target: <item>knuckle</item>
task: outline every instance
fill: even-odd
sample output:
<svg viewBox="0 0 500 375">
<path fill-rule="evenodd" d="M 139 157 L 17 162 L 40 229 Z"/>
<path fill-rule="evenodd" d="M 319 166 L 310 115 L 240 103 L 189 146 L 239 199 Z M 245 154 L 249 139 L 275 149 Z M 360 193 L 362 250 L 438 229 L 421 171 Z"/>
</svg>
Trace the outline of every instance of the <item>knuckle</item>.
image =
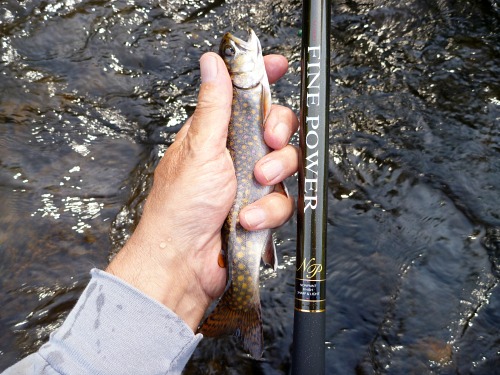
<svg viewBox="0 0 500 375">
<path fill-rule="evenodd" d="M 293 199 L 278 193 L 272 193 L 270 196 L 270 200 L 268 206 L 270 217 L 272 224 L 276 225 L 280 225 L 287 221 L 291 216 L 293 212 L 294 203 Z"/>
</svg>

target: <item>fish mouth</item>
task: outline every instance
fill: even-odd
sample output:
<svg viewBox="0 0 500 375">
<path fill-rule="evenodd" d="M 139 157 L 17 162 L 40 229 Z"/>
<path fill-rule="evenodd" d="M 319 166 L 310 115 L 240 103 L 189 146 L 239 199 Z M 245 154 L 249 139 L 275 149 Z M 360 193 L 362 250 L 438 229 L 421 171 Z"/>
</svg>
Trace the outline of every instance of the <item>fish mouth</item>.
<svg viewBox="0 0 500 375">
<path fill-rule="evenodd" d="M 255 50 L 258 55 L 261 51 L 260 50 L 260 44 L 256 35 L 252 28 L 247 29 L 248 40 L 246 41 L 234 35 L 229 32 L 223 36 L 223 40 L 231 41 L 237 48 L 246 52 L 250 51 Z M 221 53 L 225 53 L 222 50 Z"/>
<path fill-rule="evenodd" d="M 261 81 L 265 75 L 265 69 L 261 46 L 258 38 L 254 31 L 248 28 L 248 41 L 229 33 L 224 34 L 219 49 L 219 54 L 224 61 L 231 77 L 232 83 L 234 87 L 242 89 L 250 89 L 256 87 Z"/>
</svg>

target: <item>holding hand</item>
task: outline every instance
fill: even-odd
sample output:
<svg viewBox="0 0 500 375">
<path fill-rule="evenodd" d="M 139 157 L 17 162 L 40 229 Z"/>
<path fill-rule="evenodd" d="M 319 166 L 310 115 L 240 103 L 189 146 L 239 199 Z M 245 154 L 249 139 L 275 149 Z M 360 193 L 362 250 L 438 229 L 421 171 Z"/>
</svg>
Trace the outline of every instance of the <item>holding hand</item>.
<svg viewBox="0 0 500 375">
<path fill-rule="evenodd" d="M 232 86 L 228 72 L 222 59 L 216 53 L 206 53 L 200 61 L 202 83 L 195 112 L 187 121 L 155 170 L 153 187 L 148 197 L 141 220 L 135 231 L 125 246 L 116 256 L 106 270 L 127 282 L 171 309 L 195 331 L 208 305 L 222 293 L 226 284 L 226 270 L 219 267 L 217 261 L 221 248 L 221 229 L 235 197 L 236 179 L 233 164 L 226 146 L 227 132 L 231 112 Z M 299 121 L 290 109 L 275 104 L 266 122 L 264 137 L 267 144 L 274 150 L 256 164 L 254 174 L 258 182 L 264 185 L 275 185 L 296 172 L 298 165 L 298 154 L 296 148 L 288 144 L 290 138 L 297 129 Z M 293 213 L 293 199 L 278 193 L 272 193 L 241 210 L 239 218 L 242 226 L 248 230 L 278 227 L 286 222 Z M 284 57 L 276 55 L 265 56 L 266 69 L 270 83 L 274 82 L 286 72 L 288 63 Z"/>
</svg>

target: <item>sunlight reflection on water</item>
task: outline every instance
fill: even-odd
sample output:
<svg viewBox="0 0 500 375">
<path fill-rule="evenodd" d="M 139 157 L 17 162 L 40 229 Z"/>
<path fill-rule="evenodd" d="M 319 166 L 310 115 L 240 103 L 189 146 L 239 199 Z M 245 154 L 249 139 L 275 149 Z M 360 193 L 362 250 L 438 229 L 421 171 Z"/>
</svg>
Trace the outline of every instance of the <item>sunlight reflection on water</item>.
<svg viewBox="0 0 500 375">
<path fill-rule="evenodd" d="M 500 141 L 500 86 L 498 5 L 491 3 L 405 1 L 372 2 L 344 1 L 333 3 L 332 34 L 328 244 L 327 374 L 494 373 L 498 367 L 500 223 L 499 211 Z M 300 1 L 149 1 L 27 0 L 6 2 L 0 13 L 0 282 L 0 300 L 4 309 L 0 321 L 0 369 L 41 345 L 64 318 L 84 288 L 91 266 L 104 267 L 110 256 L 122 246 L 137 223 L 157 163 L 175 137 L 175 133 L 194 111 L 199 83 L 198 57 L 204 52 L 216 49 L 223 32 L 251 27 L 258 31 L 265 53 L 283 53 L 290 61 L 289 73 L 272 88 L 274 101 L 298 110 L 299 94 L 301 7 Z M 280 260 L 278 273 L 263 270 L 261 280 L 266 349 L 264 361 L 255 363 L 236 348 L 230 338 L 203 341 L 185 370 L 185 374 L 286 374 L 289 367 L 293 305 L 296 223 L 292 220 L 276 232 Z M 293 196 L 297 194 L 294 177 L 287 182 Z"/>
</svg>

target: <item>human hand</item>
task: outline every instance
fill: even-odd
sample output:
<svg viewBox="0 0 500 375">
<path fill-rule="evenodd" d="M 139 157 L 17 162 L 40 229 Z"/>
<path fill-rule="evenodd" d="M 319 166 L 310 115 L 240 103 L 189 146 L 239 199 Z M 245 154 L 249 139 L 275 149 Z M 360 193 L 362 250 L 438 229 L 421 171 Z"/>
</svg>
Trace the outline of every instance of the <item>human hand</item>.
<svg viewBox="0 0 500 375">
<path fill-rule="evenodd" d="M 232 101 L 232 84 L 223 60 L 216 53 L 207 53 L 199 60 L 202 80 L 196 110 L 176 136 L 175 142 L 169 147 L 155 171 L 153 186 L 146 202 L 141 220 L 128 242 L 112 261 L 106 271 L 122 279 L 168 307 L 184 320 L 194 331 L 211 302 L 222 293 L 226 284 L 226 270 L 220 267 L 217 262 L 221 247 L 221 229 L 233 202 L 236 191 L 236 179 L 233 164 L 226 146 L 227 133 Z M 287 144 L 298 126 L 298 120 L 291 110 L 282 106 L 274 105 L 265 124 L 264 140 L 274 150 L 256 164 L 254 174 L 258 182 L 264 185 L 275 185 L 296 172 L 298 165 L 298 153 L 295 147 Z M 249 230 L 273 228 L 281 225 L 289 219 L 293 212 L 293 199 L 278 193 L 272 193 L 241 210 L 239 218 L 242 226 Z M 265 56 L 266 71 L 272 84 L 286 72 L 288 64 L 284 57 L 276 55 Z"/>
</svg>

